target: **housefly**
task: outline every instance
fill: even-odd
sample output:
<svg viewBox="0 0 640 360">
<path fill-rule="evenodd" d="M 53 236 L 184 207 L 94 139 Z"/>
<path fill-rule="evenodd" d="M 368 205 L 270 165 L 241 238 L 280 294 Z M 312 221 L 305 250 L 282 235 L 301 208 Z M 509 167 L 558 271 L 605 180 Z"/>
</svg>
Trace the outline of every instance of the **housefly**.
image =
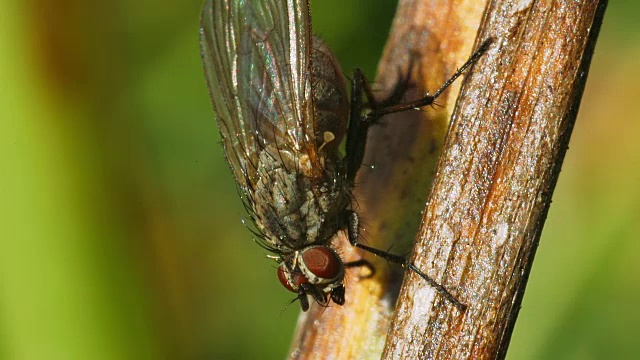
<svg viewBox="0 0 640 360">
<path fill-rule="evenodd" d="M 366 260 L 344 263 L 331 244 L 339 232 L 346 230 L 350 244 L 414 271 L 459 309 L 464 310 L 465 306 L 453 297 L 446 289 L 402 257 L 358 243 L 359 226 L 357 213 L 353 210 L 352 191 L 356 174 L 362 163 L 368 130 L 382 115 L 432 104 L 438 95 L 486 50 L 488 42 L 482 45 L 460 70 L 435 93 L 410 103 L 388 107 L 378 106 L 362 73 L 355 71 L 350 99 L 347 94 L 345 78 L 335 57 L 324 43 L 312 35 L 308 0 L 207 0 L 202 11 L 200 33 L 201 53 L 213 108 L 221 134 L 225 157 L 240 190 L 242 200 L 255 227 L 256 240 L 278 263 L 277 276 L 284 287 L 296 294 L 304 312 L 309 309 L 309 296 L 321 305 L 328 305 L 330 301 L 343 306 L 345 299 L 344 275 L 346 267 L 371 266 Z M 340 153 L 339 146 L 346 137 L 346 156 Z"/>
</svg>

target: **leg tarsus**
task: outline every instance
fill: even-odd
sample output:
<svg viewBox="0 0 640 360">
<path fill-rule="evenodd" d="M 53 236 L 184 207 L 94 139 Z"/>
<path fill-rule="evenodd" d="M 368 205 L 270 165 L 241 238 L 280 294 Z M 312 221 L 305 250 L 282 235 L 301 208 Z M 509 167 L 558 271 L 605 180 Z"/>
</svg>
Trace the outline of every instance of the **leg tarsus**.
<svg viewBox="0 0 640 360">
<path fill-rule="evenodd" d="M 446 288 L 424 273 L 414 265 L 407 261 L 406 261 L 405 265 L 408 269 L 412 271 L 418 275 L 424 280 L 440 294 L 444 297 L 462 312 L 466 312 L 467 306 L 456 299 Z"/>
</svg>

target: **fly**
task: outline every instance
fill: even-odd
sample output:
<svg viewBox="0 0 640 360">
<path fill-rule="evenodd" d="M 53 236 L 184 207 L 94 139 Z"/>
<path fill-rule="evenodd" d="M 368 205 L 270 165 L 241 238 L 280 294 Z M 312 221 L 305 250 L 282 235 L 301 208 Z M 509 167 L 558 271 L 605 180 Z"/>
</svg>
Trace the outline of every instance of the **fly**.
<svg viewBox="0 0 640 360">
<path fill-rule="evenodd" d="M 345 78 L 335 57 L 325 44 L 311 33 L 309 0 L 207 0 L 202 11 L 200 33 L 201 53 L 213 108 L 221 134 L 225 157 L 240 190 L 242 199 L 256 230 L 257 241 L 278 263 L 277 276 L 284 287 L 296 294 L 304 312 L 309 309 L 309 296 L 324 307 L 331 301 L 339 305 L 345 304 L 344 276 L 346 267 L 371 266 L 366 260 L 344 263 L 331 244 L 339 232 L 346 230 L 351 244 L 415 272 L 460 310 L 467 308 L 446 289 L 409 262 L 406 258 L 358 243 L 359 225 L 358 216 L 352 207 L 354 181 L 363 159 L 368 129 L 386 114 L 431 105 L 442 92 L 486 51 L 491 41 L 485 41 L 471 57 L 436 93 L 406 104 L 387 106 L 376 102 L 363 74 L 356 69 L 353 79 L 350 99 L 347 94 Z M 346 137 L 346 155 L 340 153 L 339 146 Z"/>
</svg>

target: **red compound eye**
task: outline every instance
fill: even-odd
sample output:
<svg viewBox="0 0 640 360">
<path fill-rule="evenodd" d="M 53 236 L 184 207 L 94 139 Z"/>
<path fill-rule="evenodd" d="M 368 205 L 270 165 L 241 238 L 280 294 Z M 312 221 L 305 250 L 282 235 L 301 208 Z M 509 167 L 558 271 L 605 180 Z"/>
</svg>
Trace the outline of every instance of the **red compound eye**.
<svg viewBox="0 0 640 360">
<path fill-rule="evenodd" d="M 278 266 L 278 278 L 282 285 L 289 290 L 296 293 L 298 292 L 298 287 L 303 283 L 308 282 L 308 279 L 302 274 L 298 272 L 292 273 L 290 274 L 290 271 L 283 265 Z M 290 275 L 291 283 L 288 278 L 288 275 Z"/>
<path fill-rule="evenodd" d="M 319 278 L 331 280 L 337 278 L 343 271 L 344 267 L 342 261 L 335 252 L 325 246 L 319 246 L 306 249 L 302 254 L 302 258 L 307 269 Z"/>
</svg>

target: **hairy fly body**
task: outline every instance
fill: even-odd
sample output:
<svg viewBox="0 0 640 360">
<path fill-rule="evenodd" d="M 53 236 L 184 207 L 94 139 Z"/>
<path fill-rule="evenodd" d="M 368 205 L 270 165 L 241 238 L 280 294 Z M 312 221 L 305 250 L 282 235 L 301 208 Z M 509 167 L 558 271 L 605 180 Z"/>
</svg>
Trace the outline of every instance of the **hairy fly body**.
<svg viewBox="0 0 640 360">
<path fill-rule="evenodd" d="M 465 307 L 444 288 L 403 258 L 358 243 L 358 217 L 352 208 L 354 179 L 361 165 L 369 127 L 377 122 L 382 115 L 432 104 L 438 95 L 487 49 L 487 41 L 462 68 L 433 95 L 407 104 L 379 108 L 360 72 L 355 72 L 350 99 L 347 94 L 344 76 L 331 51 L 319 40 L 312 36 L 308 0 L 207 0 L 202 11 L 200 35 L 202 57 L 213 108 L 221 133 L 225 156 L 238 185 L 246 208 L 256 228 L 255 234 L 259 242 L 279 264 L 277 274 L 284 287 L 297 294 L 304 311 L 309 307 L 309 296 L 323 306 L 331 301 L 342 306 L 345 301 L 345 288 L 343 283 L 345 268 L 352 266 L 370 266 L 365 260 L 345 264 L 331 244 L 340 231 L 346 231 L 351 244 L 414 271 L 462 311 Z M 339 146 L 346 136 L 346 155 L 340 153 Z M 363 97 L 367 98 L 368 114 L 363 116 Z"/>
</svg>

